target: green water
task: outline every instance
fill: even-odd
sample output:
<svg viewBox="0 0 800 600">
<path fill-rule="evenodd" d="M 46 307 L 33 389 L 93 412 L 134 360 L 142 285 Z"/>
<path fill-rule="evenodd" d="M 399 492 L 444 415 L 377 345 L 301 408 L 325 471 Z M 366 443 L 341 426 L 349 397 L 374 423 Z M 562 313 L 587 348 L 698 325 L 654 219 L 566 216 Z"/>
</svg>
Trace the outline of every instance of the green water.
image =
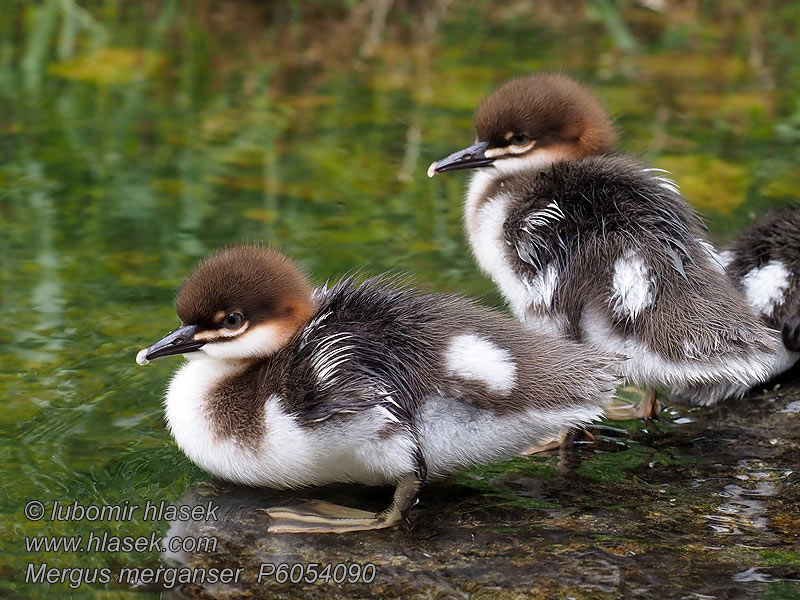
<svg viewBox="0 0 800 600">
<path fill-rule="evenodd" d="M 472 141 L 471 117 L 475 104 L 504 78 L 542 68 L 567 70 L 595 87 L 616 118 L 622 148 L 672 172 L 720 242 L 774 203 L 800 200 L 800 49 L 795 30 L 800 14 L 798 3 L 672 3 L 661 12 L 627 0 L 563 3 L 440 2 L 392 5 L 384 24 L 377 3 L 280 2 L 264 7 L 258 2 L 6 2 L 0 20 L 0 311 L 0 366 L 3 547 L 0 590 L 7 597 L 142 597 L 122 585 L 24 585 L 27 564 L 69 567 L 157 566 L 155 552 L 75 553 L 25 551 L 25 535 L 164 534 L 168 524 L 133 521 L 111 523 L 28 521 L 21 510 L 27 501 L 114 505 L 175 502 L 205 475 L 178 452 L 163 424 L 160 395 L 177 360 L 159 361 L 145 369 L 135 366 L 134 354 L 177 324 L 171 297 L 182 278 L 203 255 L 233 241 L 264 240 L 296 257 L 317 281 L 363 265 L 370 273 L 392 268 L 408 271 L 427 287 L 478 296 L 500 307 L 500 297 L 474 267 L 459 226 L 463 174 L 426 178 L 427 164 Z M 655 443 L 636 424 L 624 438 L 624 451 L 589 454 L 576 472 L 577 481 L 627 481 Z M 487 507 L 506 500 L 521 510 L 541 510 L 567 502 L 519 495 L 510 487 L 498 495 L 484 486 Z M 700 459 L 667 440 L 658 446 L 658 464 L 682 469 Z M 771 538 L 763 564 L 797 565 L 798 552 Z M 761 581 L 756 591 L 778 599 L 800 591 L 788 574 L 777 581 Z M 551 466 L 526 470 L 527 479 L 547 480 Z M 591 498 L 579 497 L 571 510 L 591 510 Z M 649 505 L 633 486 L 629 502 Z M 463 475 L 468 481 L 487 481 L 480 473 Z M 678 493 L 678 504 L 696 498 Z"/>
</svg>

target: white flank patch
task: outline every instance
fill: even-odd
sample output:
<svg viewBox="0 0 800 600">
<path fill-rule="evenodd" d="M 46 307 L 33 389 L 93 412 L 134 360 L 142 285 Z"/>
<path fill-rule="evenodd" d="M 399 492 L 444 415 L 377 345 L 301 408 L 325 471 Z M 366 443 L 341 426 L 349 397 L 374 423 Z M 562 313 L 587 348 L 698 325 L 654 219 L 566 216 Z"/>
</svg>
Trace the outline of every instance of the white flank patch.
<svg viewBox="0 0 800 600">
<path fill-rule="evenodd" d="M 698 350 L 688 341 L 684 341 L 684 350 L 689 353 L 683 361 L 671 361 L 663 358 L 636 339 L 622 336 L 612 328 L 606 317 L 596 309 L 585 309 L 581 319 L 583 342 L 596 345 L 604 350 L 627 357 L 620 365 L 625 380 L 629 383 L 640 386 L 654 385 L 681 388 L 725 382 L 750 386 L 766 380 L 774 363 L 774 357 L 771 353 L 752 352 L 746 355 L 697 356 Z"/>
<path fill-rule="evenodd" d="M 467 379 L 479 381 L 485 384 L 491 391 L 505 395 L 511 392 L 516 382 L 516 366 L 512 356 L 509 352 L 486 339 L 474 334 L 463 334 L 454 337 L 445 354 L 446 367 L 452 373 Z"/>
<path fill-rule="evenodd" d="M 556 289 L 559 277 L 558 269 L 554 263 L 549 263 L 547 267 L 534 278 L 528 285 L 530 296 L 529 304 L 533 307 L 542 307 L 548 310 L 552 307 L 553 296 Z"/>
<path fill-rule="evenodd" d="M 207 343 L 199 349 L 215 359 L 255 359 L 270 356 L 285 345 L 291 334 L 284 325 L 276 323 L 266 323 L 249 328 L 236 338 L 223 341 Z"/>
<path fill-rule="evenodd" d="M 645 308 L 653 302 L 652 289 L 652 281 L 648 276 L 648 270 L 642 258 L 630 251 L 623 257 L 617 260 L 614 267 L 612 300 L 614 304 L 614 310 L 617 315 L 634 318 Z"/>
<path fill-rule="evenodd" d="M 786 349 L 781 340 L 777 337 L 776 349 L 771 367 L 766 375 L 759 381 L 750 385 L 723 384 L 712 386 L 697 386 L 684 388 L 680 387 L 670 390 L 670 395 L 684 401 L 704 406 L 711 405 L 721 400 L 739 398 L 745 395 L 754 386 L 768 381 L 792 367 L 800 358 L 800 352 L 793 352 Z"/>
<path fill-rule="evenodd" d="M 315 428 L 303 428 L 294 416 L 284 412 L 279 397 L 273 396 L 266 403 L 265 416 L 268 435 L 258 457 L 258 465 L 253 468 L 253 484 L 277 487 L 294 487 L 341 482 L 356 482 L 370 485 L 392 483 L 415 469 L 413 440 L 404 432 L 386 437 L 382 435 L 387 426 L 396 422 L 396 418 L 382 406 L 323 423 Z"/>
<path fill-rule="evenodd" d="M 742 277 L 742 282 L 748 302 L 762 315 L 766 317 L 771 317 L 776 307 L 783 303 L 785 292 L 789 285 L 789 272 L 781 262 L 772 260 L 763 267 L 754 269 L 750 271 Z"/>
<path fill-rule="evenodd" d="M 586 424 L 602 416 L 601 404 L 611 399 L 614 393 L 612 388 L 596 399 L 597 405 L 564 406 L 558 409 L 537 409 L 509 415 L 500 415 L 465 404 L 457 399 L 435 397 L 427 398 L 421 408 L 419 422 L 419 438 L 430 476 L 444 475 L 456 469 L 498 460 L 517 455 L 531 446 L 552 441 L 571 427 Z"/>
</svg>

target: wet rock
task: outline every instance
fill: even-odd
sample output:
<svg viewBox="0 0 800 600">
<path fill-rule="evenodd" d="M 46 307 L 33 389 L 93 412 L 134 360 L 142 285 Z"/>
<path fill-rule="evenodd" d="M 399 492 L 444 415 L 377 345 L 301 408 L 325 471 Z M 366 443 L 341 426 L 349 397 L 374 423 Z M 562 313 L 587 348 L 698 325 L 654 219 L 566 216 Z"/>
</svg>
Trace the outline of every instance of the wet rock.
<svg viewBox="0 0 800 600">
<path fill-rule="evenodd" d="M 795 407 L 800 401 L 800 385 L 796 373 L 777 388 L 709 409 L 672 405 L 655 424 L 605 424 L 595 429 L 599 445 L 481 467 L 428 485 L 406 523 L 392 530 L 334 535 L 269 534 L 265 508 L 312 498 L 373 510 L 387 506 L 392 489 L 340 486 L 289 492 L 241 488 L 214 481 L 200 482 L 185 493 L 184 504 L 205 504 L 210 499 L 220 507 L 213 522 L 173 522 L 167 536 L 210 536 L 219 541 L 215 551 L 162 554 L 165 565 L 194 571 L 213 568 L 243 569 L 237 582 L 224 585 L 204 583 L 174 585 L 165 590 L 169 598 L 403 598 L 472 599 L 652 597 L 670 598 L 787 597 L 800 591 L 800 542 L 798 524 L 800 434 Z M 328 581 L 309 582 L 329 564 Z"/>
</svg>

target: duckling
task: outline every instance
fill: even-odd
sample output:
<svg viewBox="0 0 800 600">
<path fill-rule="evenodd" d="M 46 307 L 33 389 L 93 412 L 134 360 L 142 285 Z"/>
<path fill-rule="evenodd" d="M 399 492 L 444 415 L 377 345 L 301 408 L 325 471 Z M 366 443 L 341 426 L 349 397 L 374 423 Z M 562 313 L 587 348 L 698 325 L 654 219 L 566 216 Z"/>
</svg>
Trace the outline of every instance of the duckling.
<svg viewBox="0 0 800 600">
<path fill-rule="evenodd" d="M 617 418 L 650 417 L 657 411 L 657 388 L 727 382 L 749 385 L 764 378 L 771 366 L 774 333 L 762 324 L 726 276 L 720 258 L 707 238 L 705 227 L 664 171 L 646 168 L 631 158 L 614 153 L 615 133 L 605 110 L 588 90 L 565 75 L 540 73 L 508 81 L 483 101 L 475 115 L 476 143 L 430 165 L 428 176 L 457 169 L 475 169 L 464 200 L 464 220 L 468 239 L 479 266 L 495 281 L 517 317 L 531 328 L 548 331 L 626 356 L 622 369 L 626 382 L 648 388 L 647 399 L 635 410 L 617 411 Z"/>
<path fill-rule="evenodd" d="M 775 209 L 741 233 L 720 255 L 729 277 L 744 294 L 750 304 L 768 327 L 782 331 L 782 338 L 776 345 L 770 370 L 762 383 L 791 368 L 800 358 L 800 204 L 792 204 Z M 725 397 L 743 397 L 752 386 L 729 384 L 714 386 L 703 386 L 672 390 L 674 396 L 700 404 L 708 404 Z"/>
<path fill-rule="evenodd" d="M 259 246 L 237 246 L 222 251 L 200 264 L 181 286 L 175 304 L 182 325 L 136 355 L 139 365 L 161 357 L 182 354 L 189 360 L 173 376 L 165 396 L 166 422 L 180 449 L 196 464 L 216 476 L 242 485 L 291 488 L 340 482 L 397 486 L 391 506 L 376 514 L 321 502 L 270 509 L 272 532 L 340 532 L 384 528 L 398 522 L 413 505 L 424 481 L 466 467 L 514 456 L 529 447 L 600 416 L 618 381 L 615 358 L 597 350 L 544 333 L 533 338 L 516 320 L 458 296 L 419 292 L 406 282 L 385 275 L 359 280 L 350 276 L 312 290 L 305 275 L 286 256 Z"/>
</svg>

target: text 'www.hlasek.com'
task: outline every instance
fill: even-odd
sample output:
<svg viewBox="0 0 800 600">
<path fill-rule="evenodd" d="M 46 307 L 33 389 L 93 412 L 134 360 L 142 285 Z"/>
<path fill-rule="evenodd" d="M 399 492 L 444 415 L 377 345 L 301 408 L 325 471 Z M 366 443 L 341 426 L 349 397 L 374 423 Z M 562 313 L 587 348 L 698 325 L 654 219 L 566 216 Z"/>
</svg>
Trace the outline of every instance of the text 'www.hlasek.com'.
<svg viewBox="0 0 800 600">
<path fill-rule="evenodd" d="M 116 584 L 167 589 L 184 584 L 236 584 L 243 578 L 260 583 L 294 584 L 333 583 L 371 583 L 376 577 L 376 565 L 369 563 L 304 563 L 268 562 L 256 564 L 251 567 L 149 566 L 92 567 L 57 564 L 33 560 L 26 565 L 25 582 L 31 584 L 64 584 L 74 589 L 86 584 Z M 92 531 L 81 535 L 26 535 L 24 541 L 27 556 L 46 555 L 51 556 L 112 553 L 142 553 L 175 556 L 193 556 L 199 553 L 215 553 L 218 549 L 218 537 L 210 535 L 159 535 L 155 532 L 145 535 L 121 535 L 107 531 Z M 82 505 L 77 502 L 67 503 L 55 501 L 47 505 L 37 500 L 31 500 L 24 507 L 24 515 L 30 521 L 98 523 L 106 526 L 126 522 L 182 522 L 211 523 L 217 521 L 218 507 L 211 501 L 195 506 L 145 502 L 142 506 L 126 502 L 116 505 Z"/>
</svg>

